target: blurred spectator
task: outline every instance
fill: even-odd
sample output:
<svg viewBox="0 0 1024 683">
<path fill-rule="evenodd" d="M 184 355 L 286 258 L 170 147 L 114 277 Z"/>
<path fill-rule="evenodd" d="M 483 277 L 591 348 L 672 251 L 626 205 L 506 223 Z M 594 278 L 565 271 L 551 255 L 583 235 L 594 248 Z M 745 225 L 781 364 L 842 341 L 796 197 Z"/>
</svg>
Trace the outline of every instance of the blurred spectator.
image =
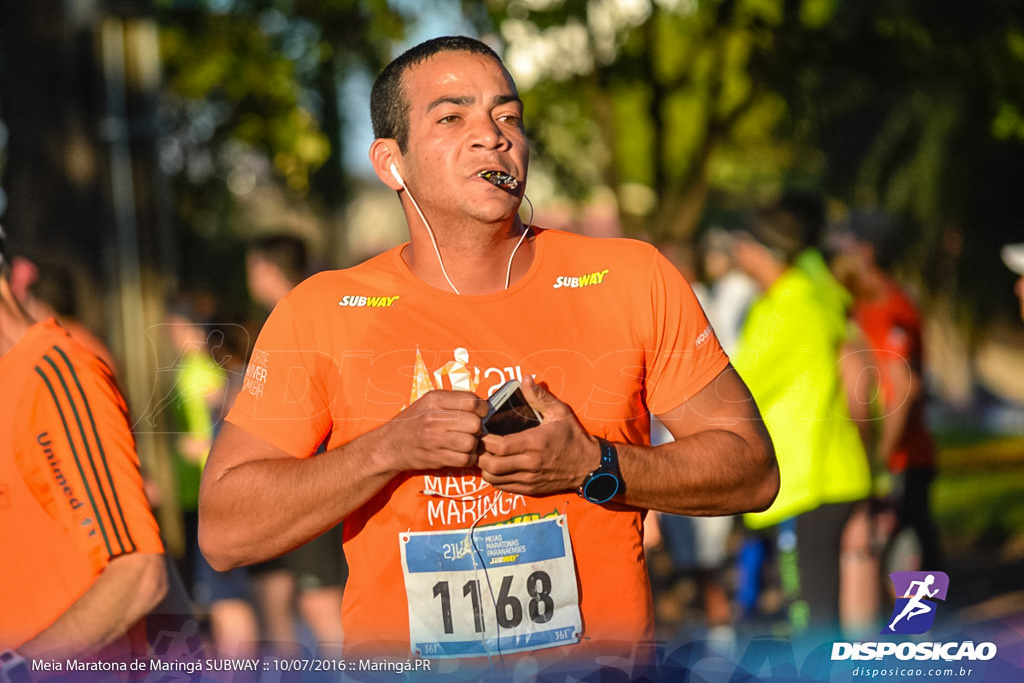
<svg viewBox="0 0 1024 683">
<path fill-rule="evenodd" d="M 854 296 L 853 316 L 871 346 L 880 383 L 880 419 L 873 446 L 874 459 L 891 477 L 881 493 L 895 511 L 895 521 L 883 535 L 886 545 L 891 547 L 901 529 L 912 529 L 920 548 L 920 557 L 905 560 L 911 564 L 894 566 L 891 570 L 924 570 L 940 568 L 939 536 L 930 512 L 930 490 L 936 469 L 935 445 L 926 422 L 921 317 L 915 304 L 892 277 L 891 271 L 899 255 L 897 225 L 886 215 L 870 211 L 854 211 L 844 223 L 837 227 L 832 240 L 836 249 L 833 265 L 836 274 Z"/>
<path fill-rule="evenodd" d="M 822 251 L 827 222 L 827 211 L 822 193 L 809 189 L 789 188 L 778 201 L 780 210 L 795 219 L 801 232 L 803 245 L 794 262 L 815 284 L 817 296 L 837 327 L 845 327 L 846 331 L 839 348 L 839 368 L 851 418 L 866 449 L 871 439 L 871 401 L 875 387 L 868 377 L 874 360 L 863 335 L 851 317 L 852 295 L 834 276 Z M 879 561 L 872 544 L 870 500 L 865 500 L 855 505 L 843 529 L 841 540 L 840 583 L 840 620 L 846 635 L 859 636 L 872 630 L 878 616 L 880 597 L 878 577 Z"/>
<path fill-rule="evenodd" d="M 866 499 L 870 491 L 870 475 L 863 445 L 850 415 L 841 373 L 839 353 L 847 334 L 845 318 L 827 303 L 818 283 L 795 263 L 807 246 L 808 230 L 798 216 L 781 206 L 758 210 L 744 230 L 733 231 L 733 254 L 737 264 L 756 281 L 763 295 L 751 306 L 733 362 L 756 399 L 774 441 L 780 468 L 781 486 L 777 499 L 766 512 L 744 515 L 747 526 L 756 531 L 768 531 L 777 545 L 779 571 L 791 628 L 795 634 L 814 626 L 816 633 L 835 633 L 839 627 L 841 535 L 857 501 Z"/>
<path fill-rule="evenodd" d="M 310 275 L 308 254 L 305 242 L 300 238 L 287 234 L 271 234 L 252 240 L 249 244 L 246 255 L 246 269 L 248 289 L 251 296 L 268 313 L 300 282 Z"/>
<path fill-rule="evenodd" d="M 281 557 L 251 567 L 258 603 L 264 618 L 266 637 L 281 649 L 281 655 L 293 654 L 299 642 L 295 609 L 297 599 L 299 613 L 308 625 L 321 648 L 340 646 L 343 636 L 341 617 L 341 605 L 347 570 L 342 548 L 342 525 L 339 524 L 319 537 Z M 300 238 L 286 234 L 272 234 L 252 241 L 247 251 L 246 261 L 248 286 L 251 296 L 269 313 L 295 286 L 309 275 L 309 261 L 305 244 Z"/>
<path fill-rule="evenodd" d="M 671 561 L 673 574 L 669 579 L 674 583 L 682 577 L 692 577 L 696 582 L 704 616 L 703 633 L 690 635 L 709 642 L 722 654 L 727 653 L 735 641 L 731 597 L 727 588 L 728 542 L 735 523 L 735 517 L 692 517 L 651 511 L 645 521 L 645 528 L 650 527 L 655 531 L 649 541 L 645 532 L 645 544 L 662 545 Z M 729 232 L 714 226 L 706 232 L 698 246 L 704 283 L 691 278 L 694 290 L 725 352 L 733 352 L 748 309 L 758 291 L 755 282 L 737 267 L 733 260 Z M 652 417 L 651 445 L 669 442 L 672 436 L 657 419 Z M 678 250 L 661 248 L 668 258 L 689 278 L 685 264 L 678 263 Z"/>
<path fill-rule="evenodd" d="M 108 365 L 116 373 L 117 368 L 112 354 L 106 344 L 84 324 L 80 321 L 79 316 L 74 278 L 70 269 L 54 262 L 43 261 L 35 262 L 19 256 L 11 259 L 11 276 L 12 288 L 19 301 L 33 319 L 38 320 L 54 317 L 73 339 L 82 344 Z"/>
<path fill-rule="evenodd" d="M 195 601 L 209 611 L 212 643 L 218 655 L 233 658 L 248 658 L 255 655 L 255 645 L 259 639 L 258 621 L 253 606 L 248 574 L 244 567 L 223 573 L 215 572 L 198 550 L 198 495 L 200 479 L 215 433 L 215 425 L 222 415 L 228 398 L 229 375 L 213 356 L 207 331 L 189 316 L 187 304 L 180 304 L 167 315 L 165 328 L 176 352 L 174 384 L 168 398 L 175 428 L 172 437 L 179 500 L 185 534 L 186 552 L 183 562 L 183 573 Z M 222 336 L 217 335 L 218 345 L 222 344 Z"/>
<path fill-rule="evenodd" d="M 833 317 L 835 325 L 848 327 L 840 351 L 840 367 L 847 392 L 850 415 L 857 423 L 866 444 L 870 436 L 869 423 L 871 417 L 869 408 L 872 386 L 861 379 L 872 361 L 859 331 L 850 319 L 849 313 L 853 302 L 852 295 L 835 277 L 822 251 L 826 225 L 826 213 L 823 196 L 813 191 L 792 189 L 784 193 L 779 202 L 779 208 L 796 221 L 803 235 L 803 245 L 794 262 L 816 285 L 816 293 L 827 312 Z"/>
<path fill-rule="evenodd" d="M 1016 244 L 1009 244 L 1004 246 L 1001 253 L 1003 261 L 1009 269 L 1020 276 L 1015 285 L 1015 293 L 1019 299 L 1021 308 L 1020 312 L 1022 321 L 1024 321 L 1024 243 L 1018 243 Z"/>
<path fill-rule="evenodd" d="M 673 587 L 681 578 L 691 578 L 695 580 L 703 616 L 703 624 L 685 624 L 690 639 L 708 641 L 718 654 L 727 655 L 735 643 L 731 597 L 727 588 L 728 542 L 735 518 L 731 516 L 695 517 L 650 511 L 645 521 L 645 547 L 663 546 L 671 562 L 672 573 L 668 580 Z M 667 443 L 672 440 L 671 433 L 652 415 L 651 445 Z M 649 538 L 646 529 L 650 526 L 653 530 Z"/>
<path fill-rule="evenodd" d="M 179 499 L 186 518 L 186 535 L 188 542 L 188 563 L 185 568 L 187 576 L 191 577 L 194 554 L 198 549 L 196 537 L 199 481 L 213 438 L 214 415 L 219 413 L 224 400 L 227 381 L 226 373 L 214 360 L 207 346 L 205 330 L 181 310 L 174 310 L 166 316 L 164 330 L 173 344 L 176 355 L 174 365 L 174 383 L 167 401 L 173 415 L 172 449 L 175 454 Z"/>
<path fill-rule="evenodd" d="M 703 292 L 695 288 L 698 297 L 725 351 L 731 354 L 735 352 L 744 321 L 750 307 L 758 292 L 757 283 L 736 265 L 732 253 L 732 239 L 728 231 L 716 227 L 709 230 L 700 241 L 700 252 L 702 256 L 704 276 L 706 287 Z"/>
<path fill-rule="evenodd" d="M 5 237 L 0 229 L 0 501 L 0 545 L 5 555 L 0 564 L 0 643 L 4 679 L 30 680 L 27 668 L 20 669 L 19 660 L 89 656 L 101 657 L 105 661 L 146 655 L 146 618 L 168 594 L 169 577 L 162 539 L 145 495 L 125 402 L 107 365 L 66 333 L 53 318 L 35 322 L 15 298 L 3 249 Z"/>
</svg>

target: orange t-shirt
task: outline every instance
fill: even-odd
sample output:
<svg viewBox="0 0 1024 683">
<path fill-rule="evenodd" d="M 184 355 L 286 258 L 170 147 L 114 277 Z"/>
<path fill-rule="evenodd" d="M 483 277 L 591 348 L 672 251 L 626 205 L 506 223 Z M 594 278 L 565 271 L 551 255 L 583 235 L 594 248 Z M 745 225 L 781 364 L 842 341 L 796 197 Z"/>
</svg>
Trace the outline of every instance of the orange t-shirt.
<svg viewBox="0 0 1024 683">
<path fill-rule="evenodd" d="M 33 325 L 22 340 L 0 359 L 0 545 L 5 559 L 0 563 L 0 649 L 17 647 L 49 626 L 86 592 L 111 559 L 130 552 L 163 553 L 164 548 L 144 491 L 124 400 L 116 387 L 109 368 L 50 319 Z"/>
<path fill-rule="evenodd" d="M 333 449 L 387 422 L 430 389 L 468 389 L 485 398 L 507 380 L 533 375 L 573 409 L 587 431 L 617 442 L 649 443 L 649 415 L 673 410 L 706 387 L 729 364 L 687 282 L 654 247 L 634 240 L 588 238 L 556 231 L 537 231 L 535 258 L 527 274 L 507 290 L 479 296 L 461 296 L 425 285 L 413 275 L 395 248 L 355 268 L 318 274 L 298 286 L 273 312 L 259 336 L 242 390 L 227 420 L 297 457 L 310 457 L 325 438 Z M 635 644 L 653 637 L 651 594 L 641 541 L 642 511 L 624 506 L 591 504 L 572 491 L 536 498 L 504 493 L 483 482 L 477 470 L 401 474 L 344 521 L 344 551 L 350 567 L 343 608 L 347 652 L 410 652 L 411 612 L 407 593 L 424 599 L 412 608 L 431 612 L 437 629 L 457 630 L 452 614 L 480 600 L 470 583 L 433 583 L 434 594 L 413 591 L 412 558 L 405 570 L 407 532 L 440 532 L 564 515 L 567 521 L 582 624 L 581 641 Z M 506 625 L 521 616 L 509 602 L 516 590 L 523 613 L 544 621 L 548 586 L 534 575 L 522 586 L 488 569 L 482 599 L 504 611 Z M 512 524 L 486 542 L 497 548 L 525 548 L 534 542 L 513 537 Z"/>
</svg>

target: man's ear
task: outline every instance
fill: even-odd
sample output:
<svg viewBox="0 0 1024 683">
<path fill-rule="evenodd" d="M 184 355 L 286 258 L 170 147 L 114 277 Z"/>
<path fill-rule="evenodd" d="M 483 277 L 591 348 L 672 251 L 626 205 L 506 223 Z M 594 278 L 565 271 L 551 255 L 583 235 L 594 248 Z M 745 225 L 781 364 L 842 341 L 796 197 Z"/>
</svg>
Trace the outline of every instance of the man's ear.
<svg viewBox="0 0 1024 683">
<path fill-rule="evenodd" d="M 378 177 L 387 187 L 396 191 L 405 189 L 404 181 L 398 163 L 401 159 L 401 155 L 397 153 L 397 142 L 393 139 L 378 138 L 373 141 L 369 150 L 369 158 Z"/>
</svg>

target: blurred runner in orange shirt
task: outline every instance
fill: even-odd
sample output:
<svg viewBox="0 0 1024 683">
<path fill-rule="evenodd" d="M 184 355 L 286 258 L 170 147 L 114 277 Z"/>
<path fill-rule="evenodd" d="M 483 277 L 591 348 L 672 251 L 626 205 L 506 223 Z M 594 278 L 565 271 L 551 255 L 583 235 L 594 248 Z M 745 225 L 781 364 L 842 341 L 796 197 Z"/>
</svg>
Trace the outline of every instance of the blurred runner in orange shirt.
<svg viewBox="0 0 1024 683">
<path fill-rule="evenodd" d="M 68 268 L 55 262 L 36 263 L 19 256 L 11 258 L 11 283 L 14 294 L 29 316 L 38 321 L 53 317 L 68 334 L 107 364 L 116 376 L 117 366 L 109 347 L 95 333 L 79 320 L 74 276 Z"/>
<path fill-rule="evenodd" d="M 160 602 L 168 587 L 163 544 L 145 496 L 125 404 L 107 365 L 72 339 L 53 319 L 34 322 L 15 300 L 10 284 L 0 231 L 0 544 L 5 558 L 0 564 L 0 643 L 5 669 L 21 659 L 97 654 L 102 648 L 106 658 L 125 654 L 129 644 L 136 654 L 145 654 L 144 616 Z"/>
</svg>

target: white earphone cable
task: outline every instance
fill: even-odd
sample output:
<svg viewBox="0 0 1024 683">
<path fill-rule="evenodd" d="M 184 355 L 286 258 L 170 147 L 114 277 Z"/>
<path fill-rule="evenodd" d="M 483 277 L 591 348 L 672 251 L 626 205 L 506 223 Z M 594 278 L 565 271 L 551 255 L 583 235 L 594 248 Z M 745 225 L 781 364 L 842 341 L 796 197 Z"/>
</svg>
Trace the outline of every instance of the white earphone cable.
<svg viewBox="0 0 1024 683">
<path fill-rule="evenodd" d="M 398 177 L 409 198 L 426 228 L 439 263 L 443 275 L 450 288 L 458 295 L 462 294 L 451 280 L 447 272 L 433 231 L 413 195 L 399 175 Z M 525 194 L 523 195 L 530 207 L 530 218 L 523 230 L 522 234 L 512 252 L 507 267 L 505 285 L 505 289 L 509 289 L 512 265 L 516 254 L 531 228 L 534 211 L 532 203 Z"/>
<path fill-rule="evenodd" d="M 403 181 L 402 184 L 419 216 L 423 222 L 427 230 L 444 277 L 451 288 L 457 295 L 461 295 L 461 293 L 454 284 L 450 278 L 447 272 L 441 256 L 437 242 L 432 229 L 415 199 Z"/>
</svg>

